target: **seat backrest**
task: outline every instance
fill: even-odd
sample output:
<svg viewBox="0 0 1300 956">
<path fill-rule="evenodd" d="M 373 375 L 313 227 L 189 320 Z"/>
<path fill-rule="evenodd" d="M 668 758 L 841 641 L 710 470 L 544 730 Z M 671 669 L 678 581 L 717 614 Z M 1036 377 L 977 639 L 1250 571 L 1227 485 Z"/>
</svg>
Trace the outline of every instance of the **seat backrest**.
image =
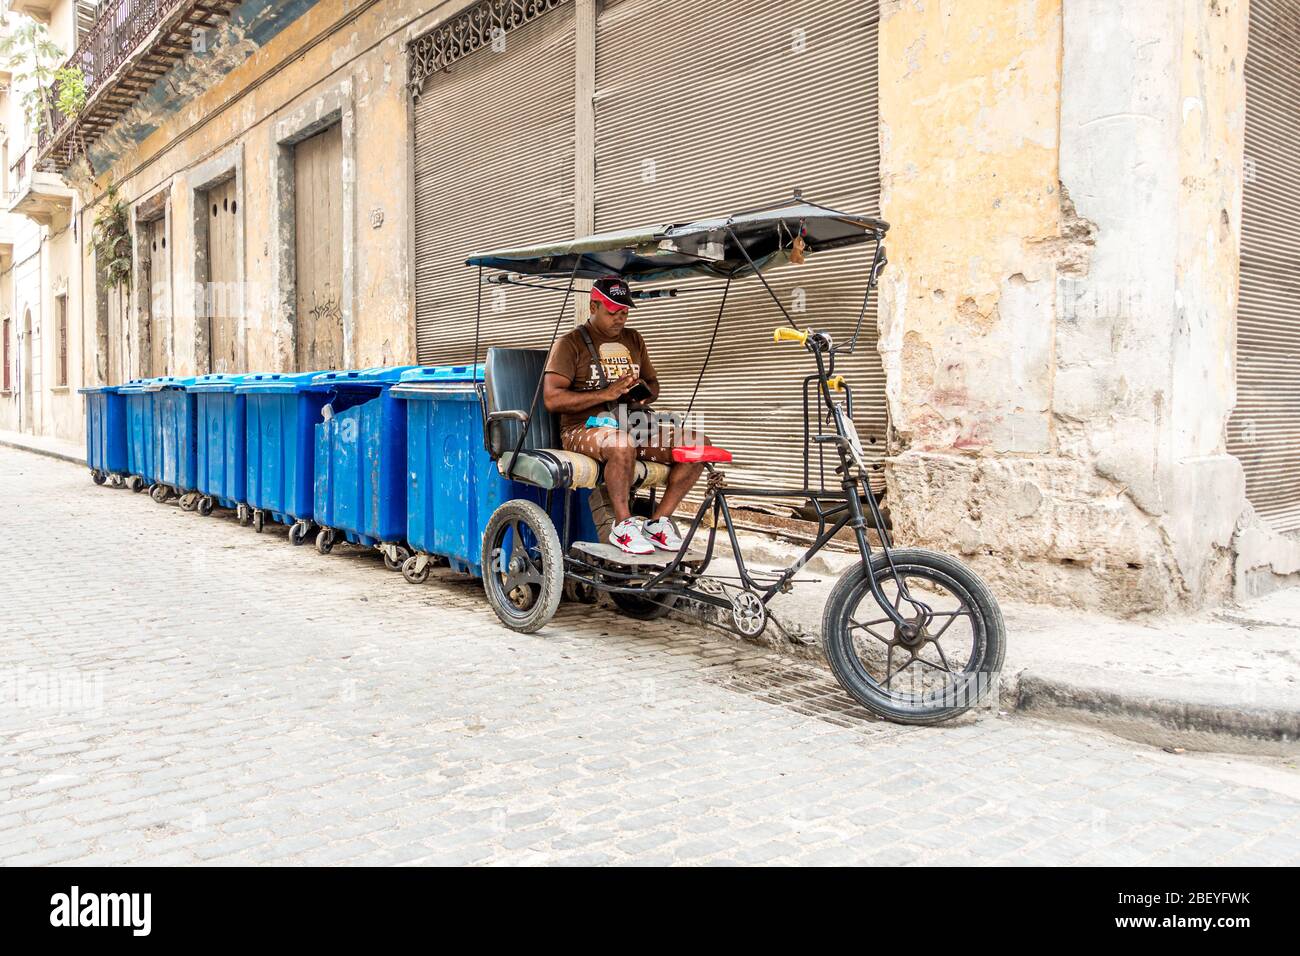
<svg viewBox="0 0 1300 956">
<path fill-rule="evenodd" d="M 487 350 L 484 372 L 484 389 L 488 413 L 515 410 L 527 413 L 544 370 L 548 352 L 543 350 L 492 347 Z M 560 448 L 559 424 L 557 417 L 545 409 L 540 395 L 523 449 Z M 512 420 L 499 420 L 489 425 L 488 446 L 493 458 L 514 450 L 524 423 Z"/>
</svg>

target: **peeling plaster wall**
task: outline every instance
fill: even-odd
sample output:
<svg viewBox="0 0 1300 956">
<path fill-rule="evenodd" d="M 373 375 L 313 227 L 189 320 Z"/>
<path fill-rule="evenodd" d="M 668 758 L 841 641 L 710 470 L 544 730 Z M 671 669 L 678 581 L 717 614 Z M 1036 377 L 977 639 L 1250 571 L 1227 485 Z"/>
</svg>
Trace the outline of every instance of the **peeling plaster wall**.
<svg viewBox="0 0 1300 956">
<path fill-rule="evenodd" d="M 890 507 L 901 540 L 964 553 L 1005 594 L 1128 612 L 1196 605 L 1224 598 L 1231 586 L 1231 539 L 1244 501 L 1240 465 L 1223 451 L 1224 426 L 1230 409 L 1244 98 L 1245 8 L 1236 2 L 1165 0 L 1125 5 L 1106 0 L 992 0 L 980 3 L 884 0 L 881 28 L 882 209 L 895 229 L 881 303 L 882 339 L 895 441 L 888 474 Z"/>
<path fill-rule="evenodd" d="M 880 33 L 880 93 L 883 215 L 894 227 L 881 298 L 881 349 L 890 382 L 890 414 L 904 447 L 918 452 L 941 450 L 999 453 L 1042 453 L 1051 450 L 1051 364 L 1054 251 L 1046 245 L 1058 234 L 1059 200 L 1056 171 L 1060 41 L 1060 3 L 1049 1 L 966 3 L 887 0 L 882 6 Z"/>
<path fill-rule="evenodd" d="M 406 145 L 410 137 L 404 42 L 434 25 L 439 14 L 459 9 L 464 3 L 361 3 L 330 0 L 277 4 L 251 0 L 238 8 L 235 26 L 215 39 L 209 55 L 191 54 L 91 152 L 96 173 L 82 169 L 80 186 L 86 194 L 99 194 L 112 179 L 129 202 L 166 187 L 171 205 L 176 373 L 189 374 L 205 370 L 206 350 L 194 292 L 197 257 L 193 210 L 196 172 L 236 147 L 241 151 L 245 330 L 241 346 L 250 370 L 288 370 L 294 361 L 292 335 L 282 319 L 279 197 L 275 179 L 281 147 L 276 129 L 338 106 L 340 90 L 345 92 L 342 122 L 354 124 L 355 154 L 345 159 L 344 180 L 352 186 L 351 255 L 344 261 L 352 291 L 351 365 L 358 367 L 413 361 L 415 352 L 408 274 L 411 199 Z"/>
</svg>

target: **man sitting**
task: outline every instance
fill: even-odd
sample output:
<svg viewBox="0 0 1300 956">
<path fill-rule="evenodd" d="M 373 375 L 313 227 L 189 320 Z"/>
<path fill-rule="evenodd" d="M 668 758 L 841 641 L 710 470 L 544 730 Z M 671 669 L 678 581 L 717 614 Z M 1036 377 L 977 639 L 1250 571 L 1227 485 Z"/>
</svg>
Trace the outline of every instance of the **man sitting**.
<svg viewBox="0 0 1300 956">
<path fill-rule="evenodd" d="M 630 554 L 650 554 L 657 548 L 677 552 L 683 542 L 669 518 L 705 468 L 702 464 L 673 463 L 672 448 L 677 438 L 674 427 L 660 425 L 654 413 L 642 409 L 659 396 L 659 384 L 642 335 L 626 326 L 633 300 L 627 283 L 619 277 L 598 278 L 591 289 L 589 321 L 557 340 L 548 357 L 544 375 L 543 398 L 546 409 L 561 416 L 562 448 L 586 455 L 604 463 L 604 480 L 616 516 L 609 542 Z M 669 479 L 651 520 L 643 524 L 630 514 L 629 499 L 637 457 L 670 465 Z M 708 438 L 702 435 L 690 444 L 708 444 Z"/>
</svg>

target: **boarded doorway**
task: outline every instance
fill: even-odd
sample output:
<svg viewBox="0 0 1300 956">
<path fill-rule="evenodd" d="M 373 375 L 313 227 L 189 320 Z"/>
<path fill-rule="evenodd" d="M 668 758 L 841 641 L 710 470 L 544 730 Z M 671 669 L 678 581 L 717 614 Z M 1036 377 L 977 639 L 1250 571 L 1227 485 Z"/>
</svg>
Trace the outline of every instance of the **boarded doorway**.
<svg viewBox="0 0 1300 956">
<path fill-rule="evenodd" d="M 344 356 L 343 291 L 343 227 L 342 126 L 336 124 L 294 145 L 296 336 L 296 366 L 299 370 L 336 369 L 342 367 Z"/>
<path fill-rule="evenodd" d="M 144 291 L 150 352 L 150 374 L 157 376 L 169 374 L 171 370 L 170 356 L 172 333 L 171 256 L 167 240 L 165 215 L 141 225 L 146 252 Z"/>
<path fill-rule="evenodd" d="M 208 275 L 205 296 L 211 371 L 217 373 L 239 372 L 238 347 L 238 332 L 240 308 L 237 229 L 239 210 L 237 180 L 232 178 L 207 190 L 207 253 Z"/>
<path fill-rule="evenodd" d="M 33 395 L 35 385 L 33 371 L 34 366 L 33 345 L 33 324 L 30 310 L 25 310 L 22 330 L 21 373 L 22 403 L 21 430 L 35 434 Z"/>
</svg>

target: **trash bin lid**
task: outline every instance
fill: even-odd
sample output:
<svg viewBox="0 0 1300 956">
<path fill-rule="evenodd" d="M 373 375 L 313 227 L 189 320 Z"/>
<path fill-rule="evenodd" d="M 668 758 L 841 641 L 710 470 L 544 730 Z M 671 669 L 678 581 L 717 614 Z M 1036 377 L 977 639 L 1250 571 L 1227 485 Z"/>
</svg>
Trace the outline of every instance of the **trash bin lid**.
<svg viewBox="0 0 1300 956">
<path fill-rule="evenodd" d="M 81 394 L 116 393 L 120 387 L 125 386 L 104 385 L 100 386 L 90 386 L 77 388 L 77 392 Z"/>
<path fill-rule="evenodd" d="M 403 374 L 416 366 L 399 366 L 395 367 L 375 367 L 358 370 L 336 370 L 320 373 L 314 377 L 313 384 L 319 386 L 330 386 L 334 387 L 355 385 L 377 388 L 384 388 L 396 384 Z"/>
<path fill-rule="evenodd" d="M 196 392 L 233 392 L 237 386 L 253 375 L 246 373 L 241 374 L 219 373 L 214 373 L 196 377 L 189 386 L 189 391 Z"/>
<path fill-rule="evenodd" d="M 256 392 L 297 392 L 314 390 L 312 380 L 321 372 L 304 372 L 300 373 L 253 373 L 244 375 L 241 383 L 237 385 L 235 390 L 239 393 Z"/>
<path fill-rule="evenodd" d="M 194 377 L 161 376 L 146 380 L 143 387 L 145 391 L 159 391 L 167 389 L 183 389 L 192 385 L 195 381 Z"/>
<path fill-rule="evenodd" d="M 410 368 L 401 375 L 399 383 L 393 390 L 393 394 L 407 399 L 432 398 L 440 394 L 474 392 L 474 382 L 483 380 L 483 364 L 473 365 L 418 366 Z"/>
<path fill-rule="evenodd" d="M 118 391 L 122 393 L 136 393 L 145 391 L 153 380 L 151 379 L 135 379 L 117 387 Z"/>
</svg>

